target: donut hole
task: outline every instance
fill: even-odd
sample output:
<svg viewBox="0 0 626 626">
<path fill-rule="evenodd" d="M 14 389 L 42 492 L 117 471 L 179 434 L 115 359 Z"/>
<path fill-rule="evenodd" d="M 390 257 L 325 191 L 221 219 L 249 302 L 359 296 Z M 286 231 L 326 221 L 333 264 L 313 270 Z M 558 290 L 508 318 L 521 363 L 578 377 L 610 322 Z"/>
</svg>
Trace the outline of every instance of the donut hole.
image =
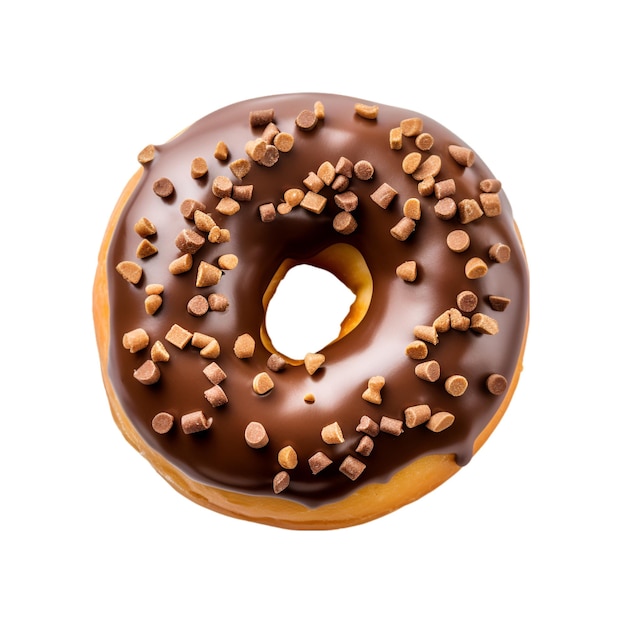
<svg viewBox="0 0 626 626">
<path fill-rule="evenodd" d="M 263 303 L 266 312 L 261 334 L 264 345 L 269 351 L 281 353 L 291 364 L 300 364 L 307 353 L 316 353 L 346 335 L 358 325 L 368 310 L 373 290 L 372 277 L 360 252 L 348 244 L 337 244 L 322 251 L 313 258 L 302 261 L 287 259 L 280 266 L 265 292 Z"/>
</svg>

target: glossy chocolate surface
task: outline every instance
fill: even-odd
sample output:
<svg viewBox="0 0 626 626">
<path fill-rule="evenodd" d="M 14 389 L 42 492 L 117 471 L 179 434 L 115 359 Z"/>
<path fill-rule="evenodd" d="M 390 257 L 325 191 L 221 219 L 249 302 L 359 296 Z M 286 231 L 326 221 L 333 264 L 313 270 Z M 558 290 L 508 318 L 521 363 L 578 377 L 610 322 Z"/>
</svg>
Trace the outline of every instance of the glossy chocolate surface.
<svg viewBox="0 0 626 626">
<path fill-rule="evenodd" d="M 443 167 L 436 180 L 455 179 L 455 201 L 480 197 L 479 181 L 495 177 L 477 155 L 472 167 L 462 167 L 449 156 L 448 144 L 466 144 L 434 121 L 414 112 L 381 105 L 376 121 L 361 118 L 353 112 L 357 99 L 323 93 L 273 96 L 239 103 L 212 113 L 157 150 L 123 212 L 111 242 L 107 262 L 111 317 L 110 378 L 124 410 L 146 443 L 194 480 L 228 490 L 289 499 L 313 506 L 336 500 L 370 482 L 384 482 L 419 456 L 452 452 L 461 466 L 471 459 L 474 441 L 497 410 L 503 397 L 489 394 L 484 381 L 493 372 L 512 380 L 524 336 L 528 310 L 528 281 L 526 264 L 505 192 L 498 192 L 503 214 L 461 225 L 457 217 L 445 222 L 432 212 L 437 198 L 419 196 L 416 180 L 402 171 L 402 158 L 416 149 L 413 137 L 404 137 L 402 150 L 389 149 L 389 132 L 404 119 L 419 116 L 435 142 L 428 154 L 440 155 Z M 373 298 L 365 318 L 351 333 L 324 349 L 325 365 L 311 377 L 300 364 L 275 373 L 267 369 L 268 352 L 259 338 L 264 318 L 262 296 L 281 263 L 288 258 L 303 262 L 334 243 L 349 243 L 361 252 L 373 277 Z M 303 180 L 326 160 L 334 164 L 343 156 L 354 162 L 367 159 L 376 168 L 373 179 L 365 182 L 352 177 L 349 188 L 359 197 L 356 232 L 345 236 L 334 231 L 331 221 L 338 211 L 329 186 L 319 192 L 329 200 L 319 216 L 300 207 L 265 224 L 257 208 L 264 203 L 280 204 L 287 188 L 304 188 Z M 465 330 L 441 333 L 438 345 L 429 345 L 429 358 L 440 362 L 441 379 L 433 384 L 415 377 L 415 361 L 404 355 L 416 325 L 430 325 L 443 312 L 455 306 L 458 292 L 472 290 L 480 298 L 477 310 L 497 320 L 499 332 L 492 336 Z M 294 136 L 294 147 L 270 168 L 255 163 L 242 182 L 233 177 L 227 163 L 245 156 L 245 144 L 264 130 L 249 126 L 250 111 L 273 108 L 277 128 Z M 194 256 L 193 270 L 175 277 L 167 266 L 181 254 L 174 242 L 181 230 L 195 227 L 178 209 L 183 200 L 190 198 L 204 202 L 215 221 L 230 232 L 230 242 L 206 243 Z M 400 436 L 379 433 L 369 458 L 354 452 L 362 434 L 356 431 L 361 416 L 402 418 L 406 407 L 427 403 L 433 412 L 444 410 L 455 415 L 454 425 L 437 434 L 422 426 L 406 428 Z M 217 362 L 228 376 L 221 385 L 229 402 L 213 409 L 203 392 L 212 386 L 202 371 L 210 362 L 189 344 L 182 351 L 164 340 L 173 323 L 217 338 L 222 350 Z M 133 355 L 121 345 L 123 334 L 136 328 L 146 329 L 152 343 L 162 340 L 171 355 L 169 362 L 158 364 L 162 375 L 156 385 L 141 385 L 132 374 L 149 356 L 150 347 Z M 210 184 L 220 174 L 237 183 L 254 185 L 253 197 L 234 216 L 219 215 Z M 196 288 L 196 268 L 202 259 L 215 265 L 219 255 L 236 253 L 239 265 L 224 272 L 218 286 Z M 409 197 L 419 197 L 423 214 L 407 241 L 396 241 L 388 232 L 402 218 L 402 206 Z M 231 302 L 227 310 L 194 317 L 185 308 L 192 295 L 222 293 Z M 281 468 L 277 460 L 278 451 L 291 444 L 299 459 L 286 490 L 275 496 L 271 483 Z M 141 261 L 134 254 L 141 239 L 132 227 L 143 216 L 154 223 L 158 233 L 150 239 L 159 252 Z M 210 430 L 188 436 L 181 431 L 180 416 L 200 410 L 214 419 Z M 319 100 L 325 105 L 325 116 L 312 131 L 301 131 L 294 123 L 299 113 Z M 270 443 L 262 449 L 251 449 L 244 440 L 244 430 L 251 420 L 264 424 Z M 153 317 L 145 313 L 145 286 L 151 283 L 164 284 L 163 305 Z M 445 245 L 448 232 L 462 227 L 471 237 L 470 249 L 455 254 Z M 253 358 L 237 359 L 232 348 L 236 337 L 247 332 L 257 340 Z M 144 274 L 137 286 L 126 282 L 114 268 L 124 260 L 139 262 Z M 371 376 L 385 377 L 381 406 L 369 403 L 361 398 Z M 470 385 L 462 397 L 453 397 L 444 390 L 444 379 L 457 373 L 466 377 Z M 337 469 L 348 454 L 367 465 L 360 477 L 353 482 Z M 386 210 L 377 205 L 369 197 L 384 182 L 399 193 Z M 166 434 L 157 434 L 150 425 L 154 414 L 165 411 L 175 416 L 174 428 Z M 320 429 L 337 420 L 346 440 L 337 446 L 323 443 Z M 268 371 L 276 385 L 270 393 L 259 397 L 251 387 L 255 374 Z M 488 273 L 480 279 L 468 279 L 464 272 L 466 261 L 477 256 L 487 262 Z M 418 279 L 410 284 L 395 276 L 397 266 L 410 259 L 417 261 Z M 488 249 L 498 241 L 511 247 L 511 260 L 500 264 L 489 260 Z M 176 187 L 174 195 L 163 200 L 152 191 L 153 182 L 164 176 Z M 334 463 L 313 476 L 307 459 L 322 450 Z M 209 175 L 196 180 L 190 176 L 191 160 L 203 156 L 209 165 Z M 493 294 L 512 300 L 504 312 L 493 311 L 487 300 Z M 230 148 L 230 161 L 218 161 L 212 153 L 220 140 Z M 303 401 L 307 392 L 315 395 L 314 404 Z"/>
</svg>

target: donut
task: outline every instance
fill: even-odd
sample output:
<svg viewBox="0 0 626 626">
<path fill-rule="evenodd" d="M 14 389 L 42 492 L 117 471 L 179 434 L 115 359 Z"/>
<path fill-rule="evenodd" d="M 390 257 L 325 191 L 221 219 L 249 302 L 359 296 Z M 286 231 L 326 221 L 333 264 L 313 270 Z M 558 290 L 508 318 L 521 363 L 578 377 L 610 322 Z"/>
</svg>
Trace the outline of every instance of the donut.
<svg viewBox="0 0 626 626">
<path fill-rule="evenodd" d="M 273 95 L 236 103 L 210 113 L 162 145 L 149 145 L 138 153 L 139 169 L 125 187 L 110 219 L 100 248 L 93 291 L 93 314 L 102 375 L 113 418 L 127 441 L 179 492 L 204 507 L 235 518 L 290 529 L 338 529 L 368 522 L 417 500 L 446 481 L 469 462 L 496 427 L 509 405 L 521 372 L 529 318 L 529 278 L 523 243 L 502 185 L 471 147 L 435 120 L 411 110 L 337 94 L 301 93 Z M 329 271 L 355 295 L 337 337 L 321 349 L 293 358 L 273 346 L 265 315 L 280 282 L 300 264 Z"/>
</svg>

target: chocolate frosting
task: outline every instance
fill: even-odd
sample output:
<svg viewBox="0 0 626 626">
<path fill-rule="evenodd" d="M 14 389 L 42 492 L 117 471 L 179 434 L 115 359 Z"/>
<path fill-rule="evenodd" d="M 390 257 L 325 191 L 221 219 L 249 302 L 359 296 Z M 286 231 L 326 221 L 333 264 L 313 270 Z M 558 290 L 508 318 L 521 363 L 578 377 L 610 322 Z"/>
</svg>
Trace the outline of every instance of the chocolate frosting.
<svg viewBox="0 0 626 626">
<path fill-rule="evenodd" d="M 457 217 L 445 221 L 434 215 L 435 196 L 420 197 L 416 180 L 402 171 L 403 156 L 417 150 L 413 137 L 403 137 L 402 150 L 391 150 L 388 133 L 405 119 L 419 116 L 435 145 L 422 155 L 438 154 L 443 162 L 437 180 L 455 179 L 454 200 L 479 199 L 481 180 L 495 177 L 477 155 L 471 168 L 460 165 L 449 155 L 448 145 L 467 145 L 437 122 L 412 111 L 381 105 L 376 120 L 355 115 L 356 98 L 310 93 L 266 97 L 234 104 L 208 115 L 165 144 L 158 147 L 126 205 L 112 237 L 107 259 L 111 336 L 108 373 L 124 411 L 145 442 L 193 480 L 227 490 L 294 500 L 312 507 L 334 501 L 369 483 L 382 483 L 420 456 L 453 453 L 460 466 L 470 461 L 475 440 L 498 409 L 504 397 L 487 391 L 485 379 L 494 372 L 512 381 L 523 344 L 529 307 L 527 265 L 505 192 L 499 191 L 502 214 L 461 225 Z M 302 263 L 335 243 L 351 244 L 362 253 L 374 281 L 371 304 L 362 322 L 346 336 L 322 350 L 326 363 L 311 376 L 302 365 L 289 365 L 280 373 L 267 370 L 268 351 L 260 339 L 264 317 L 263 294 L 284 259 Z M 349 189 L 359 197 L 356 231 L 346 236 L 335 231 L 331 223 L 338 212 L 330 186 L 319 192 L 329 200 L 320 215 L 299 207 L 267 224 L 260 219 L 258 207 L 268 202 L 277 206 L 289 188 L 305 189 L 302 181 L 325 161 L 336 164 L 340 158 L 369 161 L 376 169 L 372 180 L 351 179 Z M 442 378 L 431 384 L 414 375 L 417 362 L 404 354 L 416 325 L 431 325 L 440 314 L 456 306 L 457 293 L 472 290 L 480 299 L 476 310 L 497 320 L 499 331 L 494 335 L 451 330 L 440 334 L 438 345 L 430 345 L 428 358 L 439 361 Z M 189 272 L 172 276 L 167 266 L 181 254 L 174 241 L 182 230 L 195 228 L 178 210 L 184 199 L 201 200 L 219 226 L 230 231 L 230 242 L 203 244 Z M 245 145 L 264 131 L 249 124 L 250 111 L 273 109 L 275 125 L 296 138 L 292 151 L 283 153 L 272 168 L 255 163 L 241 182 L 229 170 L 231 160 L 246 157 Z M 368 458 L 354 452 L 362 434 L 355 429 L 364 414 L 379 422 L 383 415 L 402 420 L 406 407 L 426 403 L 434 411 L 449 411 L 456 417 L 451 427 L 436 434 L 423 426 L 404 428 L 400 436 L 380 432 Z M 217 338 L 222 350 L 216 361 L 228 376 L 220 385 L 229 401 L 213 409 L 203 394 L 211 385 L 202 371 L 210 362 L 191 344 L 180 350 L 164 339 L 172 324 Z M 143 327 L 153 343 L 160 339 L 171 354 L 169 362 L 157 363 L 162 375 L 155 385 L 142 385 L 132 375 L 150 356 L 150 347 L 133 354 L 122 346 L 123 333 Z M 253 195 L 234 216 L 220 215 L 210 185 L 219 174 L 238 184 L 253 185 Z M 238 267 L 225 271 L 216 287 L 195 287 L 197 265 L 203 260 L 216 265 L 218 257 L 229 252 L 238 256 Z M 402 205 L 410 197 L 420 198 L 422 214 L 412 235 L 400 242 L 389 231 L 402 217 Z M 271 483 L 281 468 L 276 457 L 280 449 L 291 444 L 299 460 L 286 489 L 276 496 Z M 186 312 L 191 296 L 223 293 L 229 300 L 228 310 L 195 317 Z M 156 226 L 157 234 L 149 238 L 159 251 L 144 260 L 135 258 L 140 238 L 132 226 L 144 216 Z M 182 432 L 180 416 L 200 410 L 213 419 L 210 429 L 192 435 Z M 302 110 L 312 110 L 316 101 L 324 103 L 325 115 L 311 132 L 299 129 L 294 121 Z M 270 441 L 258 450 L 246 445 L 243 431 L 251 420 L 264 424 Z M 145 287 L 152 282 L 164 285 L 162 306 L 152 317 L 144 311 Z M 135 261 L 143 267 L 143 277 L 136 286 L 124 280 L 114 268 L 122 261 Z M 454 253 L 445 245 L 448 233 L 462 227 L 469 235 L 472 243 L 466 252 Z M 252 358 L 238 359 L 232 350 L 236 338 L 246 332 L 257 340 Z M 348 454 L 365 463 L 364 472 L 353 482 L 337 469 Z M 361 398 L 372 376 L 385 377 L 380 406 Z M 459 373 L 470 383 L 464 395 L 455 398 L 444 390 L 444 379 Z M 398 192 L 387 209 L 380 208 L 369 196 L 384 182 Z M 489 271 L 480 279 L 467 279 L 463 267 L 472 256 L 485 260 Z M 166 411 L 175 417 L 174 427 L 166 434 L 156 434 L 151 425 L 153 416 Z M 253 376 L 265 370 L 276 385 L 267 395 L 257 395 L 252 388 Z M 321 429 L 337 421 L 346 440 L 335 445 L 322 442 Z M 417 261 L 418 279 L 408 283 L 396 276 L 396 268 L 408 259 Z M 330 466 L 313 476 L 307 460 L 321 450 L 333 461 Z M 497 242 L 512 249 L 508 263 L 492 262 L 487 251 Z M 163 176 L 172 182 L 176 191 L 165 199 L 154 194 L 153 182 Z M 191 161 L 198 156 L 208 160 L 209 174 L 196 180 L 190 174 Z M 490 294 L 511 299 L 505 311 L 494 311 L 488 303 Z M 215 159 L 212 152 L 221 140 L 231 151 L 227 162 Z M 315 403 L 304 402 L 306 393 L 314 393 Z"/>
</svg>

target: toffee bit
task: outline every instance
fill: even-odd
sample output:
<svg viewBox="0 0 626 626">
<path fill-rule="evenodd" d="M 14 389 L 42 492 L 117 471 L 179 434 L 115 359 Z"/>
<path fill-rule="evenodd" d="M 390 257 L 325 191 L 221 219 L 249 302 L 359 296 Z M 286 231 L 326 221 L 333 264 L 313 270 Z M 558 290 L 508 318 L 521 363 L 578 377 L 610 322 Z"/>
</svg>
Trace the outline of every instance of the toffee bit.
<svg viewBox="0 0 626 626">
<path fill-rule="evenodd" d="M 200 351 L 200 355 L 204 358 L 211 359 L 215 359 L 219 357 L 221 352 L 221 348 L 219 342 L 213 337 L 209 337 L 208 343 L 202 347 Z"/>
<path fill-rule="evenodd" d="M 200 295 L 196 295 L 191 298 L 188 302 L 186 307 L 189 314 L 196 317 L 200 317 L 206 314 L 209 309 L 209 305 L 208 301 L 204 296 Z"/>
<path fill-rule="evenodd" d="M 455 201 L 450 197 L 444 197 L 437 202 L 434 207 L 434 211 L 436 216 L 440 219 L 446 221 L 451 220 L 457 213 L 457 206 Z"/>
<path fill-rule="evenodd" d="M 223 215 L 231 216 L 237 213 L 240 209 L 240 205 L 237 201 L 230 197 L 226 197 L 221 199 L 215 207 L 218 212 Z"/>
<path fill-rule="evenodd" d="M 392 187 L 387 183 L 382 183 L 379 187 L 370 197 L 377 205 L 384 209 L 387 209 L 392 201 L 396 196 L 398 192 Z"/>
<path fill-rule="evenodd" d="M 154 158 L 156 153 L 156 149 L 154 145 L 150 144 L 140 151 L 137 157 L 137 159 L 142 165 L 151 162 Z"/>
<path fill-rule="evenodd" d="M 308 403 L 309 404 L 313 404 L 315 401 L 315 395 L 311 392 L 306 392 L 303 398 L 304 402 Z"/>
<path fill-rule="evenodd" d="M 227 144 L 223 141 L 219 141 L 216 146 L 214 153 L 214 158 L 215 158 L 221 161 L 227 161 L 229 154 L 229 150 Z"/>
<path fill-rule="evenodd" d="M 413 333 L 416 339 L 420 339 L 434 345 L 438 345 L 438 335 L 436 330 L 433 326 L 425 325 L 418 325 L 413 328 Z"/>
<path fill-rule="evenodd" d="M 365 415 L 360 418 L 360 421 L 356 428 L 356 432 L 361 432 L 370 436 L 371 437 L 375 437 L 379 434 L 380 430 L 379 425 L 367 415 Z"/>
<path fill-rule="evenodd" d="M 429 382 L 436 382 L 440 377 L 440 367 L 438 362 L 434 360 L 430 360 L 419 364 L 415 367 L 415 375 L 422 380 Z"/>
<path fill-rule="evenodd" d="M 405 354 L 410 358 L 414 360 L 421 360 L 427 357 L 428 353 L 428 348 L 425 342 L 420 340 L 415 340 L 406 346 L 405 350 Z"/>
<path fill-rule="evenodd" d="M 303 181 L 306 188 L 315 193 L 321 191 L 324 187 L 324 182 L 316 173 L 311 171 Z"/>
<path fill-rule="evenodd" d="M 189 229 L 185 229 L 177 235 L 174 243 L 179 250 L 184 254 L 188 253 L 192 255 L 196 253 L 205 243 L 205 237 L 194 231 Z"/>
<path fill-rule="evenodd" d="M 229 301 L 227 297 L 223 294 L 214 293 L 209 295 L 207 299 L 210 311 L 221 312 L 226 311 L 229 306 Z"/>
<path fill-rule="evenodd" d="M 279 465 L 285 469 L 294 469 L 298 464 L 298 458 L 295 449 L 289 445 L 282 448 L 278 453 L 278 461 Z"/>
<path fill-rule="evenodd" d="M 251 171 L 252 164 L 249 160 L 242 158 L 230 162 L 229 167 L 234 176 L 241 180 Z"/>
<path fill-rule="evenodd" d="M 406 282 L 414 282 L 417 277 L 417 263 L 413 260 L 402 262 L 396 269 L 396 276 Z"/>
<path fill-rule="evenodd" d="M 354 175 L 360 180 L 366 181 L 372 179 L 374 175 L 375 171 L 373 165 L 369 161 L 363 160 L 359 160 L 354 166 Z"/>
<path fill-rule="evenodd" d="M 233 183 L 227 176 L 219 175 L 214 178 L 211 188 L 213 195 L 219 198 L 231 197 L 233 188 Z"/>
<path fill-rule="evenodd" d="M 250 334 L 246 333 L 237 337 L 233 348 L 235 356 L 240 359 L 251 358 L 254 354 L 256 343 L 253 337 Z"/>
<path fill-rule="evenodd" d="M 400 122 L 400 128 L 403 135 L 409 137 L 414 137 L 418 135 L 422 132 L 423 128 L 423 120 L 418 117 L 413 117 L 405 119 Z"/>
<path fill-rule="evenodd" d="M 314 112 L 316 116 L 319 120 L 321 120 L 325 119 L 325 109 L 324 104 L 320 101 L 316 101 L 314 104 Z"/>
<path fill-rule="evenodd" d="M 323 181 L 326 186 L 330 186 L 335 178 L 336 174 L 335 167 L 328 161 L 324 161 L 318 168 L 317 172 L 317 176 Z"/>
<path fill-rule="evenodd" d="M 364 435 L 359 441 L 355 449 L 357 453 L 363 456 L 369 456 L 373 450 L 374 446 L 374 442 L 372 438 L 368 435 Z"/>
<path fill-rule="evenodd" d="M 272 144 L 275 138 L 279 133 L 280 131 L 278 127 L 274 122 L 270 122 L 270 123 L 266 125 L 262 132 L 261 139 L 266 142 L 267 145 Z"/>
<path fill-rule="evenodd" d="M 491 295 L 487 298 L 492 309 L 495 311 L 501 312 L 505 310 L 511 301 L 509 298 L 503 296 Z"/>
<path fill-rule="evenodd" d="M 450 178 L 442 181 L 436 182 L 434 186 L 434 191 L 435 197 L 439 200 L 445 197 L 452 196 L 456 191 L 456 184 L 454 179 Z"/>
<path fill-rule="evenodd" d="M 449 310 L 450 320 L 450 325 L 452 329 L 460 331 L 467 331 L 470 326 L 470 319 L 467 317 L 462 315 L 458 309 L 453 308 Z"/>
<path fill-rule="evenodd" d="M 495 217 L 501 214 L 501 206 L 500 199 L 498 195 L 494 193 L 482 193 L 479 197 L 480 203 L 484 212 L 487 217 Z"/>
<path fill-rule="evenodd" d="M 148 295 L 159 295 L 163 293 L 164 291 L 164 287 L 162 284 L 156 283 L 150 283 L 152 284 L 148 284 L 145 288 L 145 293 Z"/>
<path fill-rule="evenodd" d="M 193 261 L 193 256 L 189 253 L 187 253 L 171 262 L 168 267 L 169 271 L 172 275 L 179 275 L 187 272 L 192 269 Z"/>
<path fill-rule="evenodd" d="M 487 264 L 481 259 L 477 257 L 473 257 L 466 262 L 465 269 L 465 274 L 467 278 L 472 279 L 477 279 L 482 277 L 486 275 L 488 270 Z"/>
<path fill-rule="evenodd" d="M 166 340 L 174 345 L 181 350 L 184 349 L 191 340 L 193 336 L 193 334 L 184 328 L 177 324 L 173 324 L 165 336 Z"/>
<path fill-rule="evenodd" d="M 274 383 L 271 377 L 265 372 L 261 372 L 256 375 L 253 380 L 252 385 L 253 391 L 258 395 L 265 395 L 271 391 L 274 387 Z"/>
<path fill-rule="evenodd" d="M 451 317 L 450 310 L 445 311 L 436 318 L 433 323 L 433 326 L 437 332 L 446 332 L 450 330 L 451 326 Z"/>
<path fill-rule="evenodd" d="M 137 263 L 130 261 L 122 261 L 116 265 L 116 270 L 124 279 L 132 284 L 137 284 L 140 280 L 143 274 L 143 269 Z"/>
<path fill-rule="evenodd" d="M 206 215 L 207 211 L 207 206 L 203 203 L 199 201 L 192 199 L 185 199 L 181 204 L 179 208 L 181 213 L 185 218 L 190 220 L 194 219 L 196 211 L 199 211 Z"/>
<path fill-rule="evenodd" d="M 380 431 L 391 435 L 398 436 L 403 433 L 403 421 L 398 419 L 385 416 L 382 416 L 380 423 Z"/>
<path fill-rule="evenodd" d="M 252 421 L 247 426 L 244 433 L 244 437 L 247 444 L 254 449 L 259 449 L 265 447 L 269 442 L 269 437 L 264 426 L 260 422 Z"/>
<path fill-rule="evenodd" d="M 157 247 L 153 245 L 150 241 L 146 239 L 142 239 L 137 247 L 136 252 L 136 257 L 140 259 L 147 258 L 157 253 L 158 251 Z"/>
<path fill-rule="evenodd" d="M 201 261 L 198 267 L 196 279 L 196 287 L 208 287 L 217 285 L 221 279 L 222 275 L 222 270 L 219 268 L 205 261 Z"/>
<path fill-rule="evenodd" d="M 365 470 L 366 466 L 363 462 L 350 455 L 348 455 L 339 466 L 339 471 L 353 481 L 357 480 L 364 470 Z"/>
<path fill-rule="evenodd" d="M 286 360 L 278 354 L 274 353 L 270 355 L 267 361 L 267 366 L 271 371 L 276 372 L 282 371 L 286 366 Z"/>
<path fill-rule="evenodd" d="M 471 318 L 470 329 L 481 334 L 494 335 L 500 331 L 496 320 L 482 313 L 475 313 Z"/>
<path fill-rule="evenodd" d="M 402 163 L 402 169 L 405 174 L 411 175 L 417 170 L 421 163 L 422 157 L 421 153 L 417 152 L 411 152 L 404 157 Z"/>
<path fill-rule="evenodd" d="M 304 358 L 304 365 L 306 370 L 309 375 L 313 375 L 325 362 L 325 356 L 320 353 L 307 353 Z"/>
<path fill-rule="evenodd" d="M 469 313 L 475 310 L 478 304 L 478 297 L 473 292 L 468 290 L 464 290 L 458 294 L 456 300 L 457 306 L 461 312 Z"/>
<path fill-rule="evenodd" d="M 278 494 L 285 490 L 289 486 L 290 480 L 289 474 L 284 470 L 279 472 L 274 476 L 272 485 L 274 493 Z"/>
<path fill-rule="evenodd" d="M 428 178 L 433 177 L 433 187 L 434 185 L 434 179 L 440 172 L 442 163 L 440 156 L 432 154 L 424 161 L 423 161 L 416 171 L 412 175 L 413 178 L 418 181 L 422 181 Z"/>
<path fill-rule="evenodd" d="M 362 103 L 356 103 L 354 108 L 357 115 L 365 119 L 373 120 L 377 119 L 379 109 L 379 105 L 369 105 Z"/>
<path fill-rule="evenodd" d="M 418 182 L 418 193 L 424 197 L 427 197 L 433 194 L 434 190 L 435 181 L 434 176 L 428 175 L 422 180 Z"/>
<path fill-rule="evenodd" d="M 279 152 L 286 153 L 291 151 L 295 142 L 293 135 L 285 132 L 279 132 L 274 139 L 273 144 Z"/>
<path fill-rule="evenodd" d="M 260 162 L 264 155 L 268 147 L 266 142 L 260 138 L 249 140 L 245 145 L 245 152 L 252 160 L 256 162 Z"/>
<path fill-rule="evenodd" d="M 467 147 L 463 147 L 456 145 L 449 145 L 448 148 L 449 153 L 456 162 L 460 165 L 467 167 L 471 167 L 473 164 L 475 159 L 475 155 L 473 151 Z"/>
<path fill-rule="evenodd" d="M 425 423 L 426 427 L 433 432 L 437 433 L 442 431 L 450 427 L 453 423 L 455 419 L 454 415 L 446 411 L 441 411 L 432 415 L 430 419 Z"/>
<path fill-rule="evenodd" d="M 260 205 L 258 209 L 261 221 L 267 223 L 274 221 L 276 218 L 277 212 L 275 207 L 273 203 L 267 203 Z"/>
<path fill-rule="evenodd" d="M 208 165 L 206 161 L 203 157 L 197 157 L 192 160 L 190 170 L 190 174 L 193 179 L 199 179 L 208 174 Z"/>
<path fill-rule="evenodd" d="M 224 381 L 228 377 L 224 371 L 216 362 L 212 362 L 203 369 L 203 372 L 209 381 L 215 385 L 217 385 Z"/>
<path fill-rule="evenodd" d="M 406 241 L 415 230 L 416 226 L 415 221 L 408 217 L 403 217 L 390 229 L 390 233 L 397 241 Z"/>
<path fill-rule="evenodd" d="M 422 133 L 416 137 L 415 142 L 416 147 L 421 150 L 425 151 L 429 151 L 433 147 L 434 143 L 434 139 L 432 135 L 428 133 Z"/>
<path fill-rule="evenodd" d="M 333 226 L 334 230 L 341 234 L 346 235 L 352 234 L 356 229 L 358 225 L 356 220 L 353 215 L 349 212 L 345 211 L 341 211 L 334 217 L 333 222 Z"/>
<path fill-rule="evenodd" d="M 303 110 L 297 115 L 295 122 L 298 128 L 304 131 L 312 131 L 316 126 L 318 122 L 318 119 L 314 112 L 310 110 Z"/>
<path fill-rule="evenodd" d="M 458 204 L 459 221 L 463 224 L 467 224 L 476 220 L 483 216 L 483 211 L 477 201 L 473 199 L 463 199 Z"/>
<path fill-rule="evenodd" d="M 454 230 L 447 235 L 446 242 L 448 248 L 454 252 L 460 253 L 465 251 L 469 248 L 470 244 L 470 238 L 466 231 L 462 230 Z"/>
<path fill-rule="evenodd" d="M 354 192 L 350 191 L 346 191 L 339 194 L 334 195 L 334 200 L 337 207 L 345 211 L 351 212 L 355 210 L 358 206 L 359 201 L 357 196 Z"/>
<path fill-rule="evenodd" d="M 170 413 L 164 412 L 158 412 L 153 418 L 151 423 L 153 430 L 159 434 L 165 434 L 169 432 L 173 426 L 174 421 L 174 417 Z"/>
<path fill-rule="evenodd" d="M 379 405 L 382 403 L 382 398 L 381 391 L 385 384 L 385 378 L 382 376 L 375 376 L 368 379 L 367 388 L 362 394 L 362 398 L 368 402 Z"/>
<path fill-rule="evenodd" d="M 421 219 L 421 204 L 419 198 L 410 198 L 405 201 L 403 208 L 403 215 L 413 220 L 418 221 Z"/>
<path fill-rule="evenodd" d="M 480 191 L 487 193 L 493 193 L 497 194 L 501 189 L 501 182 L 497 179 L 491 178 L 489 179 L 485 179 L 480 182 L 479 187 Z"/>
<path fill-rule="evenodd" d="M 405 425 L 409 428 L 414 428 L 427 422 L 431 416 L 431 407 L 425 404 L 417 405 L 409 407 L 404 411 Z"/>
<path fill-rule="evenodd" d="M 233 184 L 231 197 L 235 200 L 239 202 L 246 202 L 251 200 L 253 195 L 254 187 L 252 184 L 246 185 L 237 185 Z"/>
<path fill-rule="evenodd" d="M 320 451 L 311 456 L 308 460 L 309 466 L 314 476 L 332 464 L 332 460 L 326 455 Z"/>
<path fill-rule="evenodd" d="M 135 223 L 134 227 L 134 231 L 140 236 L 145 238 L 156 234 L 157 230 L 153 223 L 148 219 L 146 217 L 142 217 Z"/>
<path fill-rule="evenodd" d="M 217 262 L 220 269 L 225 270 L 231 270 L 236 268 L 238 264 L 238 257 L 234 254 L 229 253 L 222 255 L 218 258 Z"/>
<path fill-rule="evenodd" d="M 297 188 L 290 188 L 283 194 L 283 198 L 285 202 L 292 208 L 298 206 L 305 196 L 305 192 L 301 189 Z"/>
<path fill-rule="evenodd" d="M 153 182 L 153 190 L 156 195 L 162 198 L 166 198 L 173 194 L 175 189 L 173 184 L 168 178 L 162 177 Z"/>
<path fill-rule="evenodd" d="M 258 110 L 254 110 L 249 113 L 249 123 L 251 127 L 258 127 L 265 126 L 270 123 L 274 121 L 274 111 L 273 107 L 268 109 Z"/>
<path fill-rule="evenodd" d="M 203 333 L 197 332 L 192 333 L 191 346 L 202 349 L 206 346 L 209 342 L 213 338 Z"/>
<path fill-rule="evenodd" d="M 204 395 L 206 400 L 210 403 L 213 408 L 216 408 L 224 405 L 228 403 L 228 399 L 224 391 L 219 384 L 215 384 L 214 386 L 204 391 Z"/>
<path fill-rule="evenodd" d="M 122 341 L 122 346 L 132 354 L 137 352 L 145 348 L 149 345 L 149 334 L 142 328 L 137 328 L 123 334 Z"/>
<path fill-rule="evenodd" d="M 402 133 L 400 127 L 396 127 L 391 129 L 389 133 L 389 145 L 392 150 L 402 150 Z"/>
<path fill-rule="evenodd" d="M 495 373 L 488 376 L 486 380 L 486 386 L 489 392 L 494 395 L 500 395 L 504 393 L 507 387 L 508 383 L 506 378 L 500 374 Z"/>
<path fill-rule="evenodd" d="M 509 246 L 505 244 L 501 243 L 497 243 L 492 245 L 489 249 L 488 254 L 490 259 L 495 262 L 500 263 L 505 263 L 509 261 L 511 256 L 511 250 Z"/>
<path fill-rule="evenodd" d="M 352 178 L 354 171 L 354 166 L 351 160 L 343 156 L 341 156 L 338 160 L 335 166 L 335 171 L 338 176 L 344 176 L 349 179 Z"/>
<path fill-rule="evenodd" d="M 345 440 L 340 426 L 337 421 L 322 428 L 321 433 L 321 437 L 324 443 L 331 445 L 343 443 Z"/>
<path fill-rule="evenodd" d="M 168 362 L 170 358 L 169 353 L 161 341 L 157 340 L 153 345 L 150 351 L 150 355 L 153 362 Z"/>
<path fill-rule="evenodd" d="M 463 395 L 468 387 L 468 382 L 466 378 L 460 375 L 452 375 L 446 379 L 444 383 L 444 387 L 448 394 L 454 397 L 459 397 Z"/>
<path fill-rule="evenodd" d="M 181 428 L 185 434 L 192 434 L 208 430 L 211 426 L 213 421 L 212 417 L 207 418 L 203 412 L 200 410 L 181 415 Z"/>
<path fill-rule="evenodd" d="M 136 380 L 145 385 L 151 385 L 157 383 L 160 378 L 160 368 L 151 360 L 146 360 L 139 368 L 134 371 L 133 375 Z"/>
<path fill-rule="evenodd" d="M 326 197 L 312 191 L 308 191 L 301 202 L 300 206 L 316 214 L 320 214 L 326 206 L 327 201 Z"/>
</svg>

